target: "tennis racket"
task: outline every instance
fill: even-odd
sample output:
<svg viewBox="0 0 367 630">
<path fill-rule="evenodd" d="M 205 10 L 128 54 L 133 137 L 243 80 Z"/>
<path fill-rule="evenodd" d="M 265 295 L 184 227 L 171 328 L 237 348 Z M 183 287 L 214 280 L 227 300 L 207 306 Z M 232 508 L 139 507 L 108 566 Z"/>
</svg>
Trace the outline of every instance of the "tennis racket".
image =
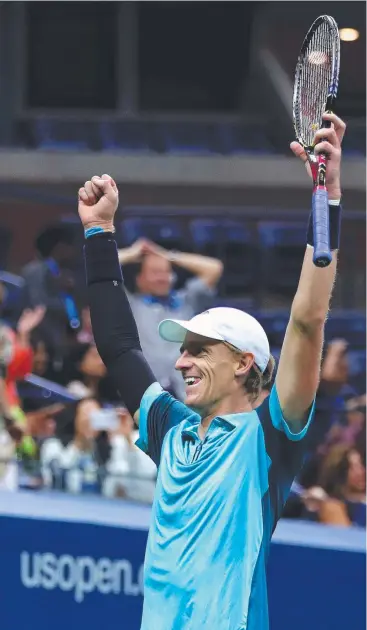
<svg viewBox="0 0 367 630">
<path fill-rule="evenodd" d="M 314 249 L 313 261 L 316 266 L 325 267 L 330 264 L 332 258 L 330 249 L 329 230 L 329 210 L 326 183 L 327 155 L 323 154 L 315 156 L 313 142 L 316 131 L 323 127 L 331 126 L 329 122 L 322 119 L 323 113 L 332 111 L 338 90 L 340 59 L 340 40 L 338 26 L 332 17 L 323 14 L 314 22 L 308 32 L 303 43 L 299 56 L 296 69 L 293 98 L 293 122 L 297 140 L 304 148 L 310 162 L 314 183 L 312 206 Z"/>
</svg>

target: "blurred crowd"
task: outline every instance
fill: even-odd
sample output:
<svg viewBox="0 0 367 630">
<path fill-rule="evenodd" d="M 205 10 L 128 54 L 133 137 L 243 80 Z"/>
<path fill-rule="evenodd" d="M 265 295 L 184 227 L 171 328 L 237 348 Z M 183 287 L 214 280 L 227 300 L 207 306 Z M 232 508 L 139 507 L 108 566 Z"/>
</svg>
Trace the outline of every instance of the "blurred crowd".
<svg viewBox="0 0 367 630">
<path fill-rule="evenodd" d="M 6 284 L 0 284 L 0 489 L 58 490 L 63 492 L 100 494 L 109 497 L 118 497 L 150 503 L 153 497 L 157 469 L 151 460 L 135 446 L 137 428 L 109 378 L 94 343 L 90 316 L 85 296 L 85 286 L 80 247 L 75 247 L 73 230 L 67 225 L 49 226 L 36 240 L 37 256 L 22 271 L 23 282 L 15 300 Z M 294 484 L 286 507 L 285 516 L 345 526 L 366 526 L 366 393 L 353 388 L 350 383 L 347 341 L 336 338 L 326 346 L 316 404 L 316 413 L 309 439 L 305 466 Z M 173 369 L 178 349 L 157 337 L 157 325 L 160 320 L 173 316 L 186 319 L 210 306 L 223 270 L 222 263 L 217 259 L 196 254 L 168 251 L 148 240 L 141 239 L 129 247 L 119 250 L 119 259 L 124 268 L 133 267 L 134 286 L 128 295 L 137 323 L 144 352 L 162 386 L 179 397 L 183 398 L 183 381 Z M 175 272 L 184 269 L 189 279 L 179 290 L 175 290 Z M 265 406 L 269 390 L 262 394 Z"/>
</svg>

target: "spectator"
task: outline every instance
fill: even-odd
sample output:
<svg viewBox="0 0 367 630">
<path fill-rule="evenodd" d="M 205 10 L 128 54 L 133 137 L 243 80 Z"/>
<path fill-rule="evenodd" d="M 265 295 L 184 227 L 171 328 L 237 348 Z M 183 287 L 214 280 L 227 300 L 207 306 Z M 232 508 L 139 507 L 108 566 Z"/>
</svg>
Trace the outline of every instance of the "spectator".
<svg viewBox="0 0 367 630">
<path fill-rule="evenodd" d="M 25 309 L 19 318 L 16 331 L 9 330 L 8 333 L 12 346 L 12 355 L 7 367 L 6 380 L 8 396 L 10 403 L 14 410 L 20 408 L 20 400 L 17 392 L 16 381 L 21 380 L 33 370 L 33 352 L 31 342 L 31 336 L 34 330 L 39 327 L 45 315 L 45 309 L 42 305 L 32 309 Z"/>
<path fill-rule="evenodd" d="M 5 428 L 0 428 L 0 490 L 15 491 L 18 486 L 18 473 L 16 461 L 16 449 L 15 442 L 9 432 Z"/>
<path fill-rule="evenodd" d="M 343 339 L 334 339 L 327 346 L 324 360 L 322 365 L 320 383 L 317 395 L 315 420 L 314 425 L 314 431 L 318 431 L 318 441 L 322 440 L 330 427 L 336 423 L 341 423 L 345 410 L 346 401 L 357 394 L 349 384 L 348 342 Z"/>
<path fill-rule="evenodd" d="M 16 451 L 16 438 L 20 439 L 21 435 L 15 437 L 12 433 L 14 425 L 11 413 L 11 408 L 7 393 L 5 377 L 8 363 L 10 362 L 13 350 L 7 327 L 1 325 L 0 332 L 0 490 L 15 490 L 18 484 L 16 464 L 14 462 Z"/>
<path fill-rule="evenodd" d="M 35 329 L 30 336 L 30 344 L 32 348 L 33 352 L 33 356 L 32 373 L 38 376 L 46 378 L 49 371 L 50 365 L 50 357 L 51 351 L 43 337 L 42 333 L 39 329 Z"/>
<path fill-rule="evenodd" d="M 348 446 L 335 446 L 330 450 L 323 463 L 320 476 L 320 485 L 328 496 L 321 503 L 319 513 L 319 519 L 322 523 L 342 526 L 359 525 L 366 528 L 366 470 L 361 455 L 355 448 Z"/>
<path fill-rule="evenodd" d="M 326 448 L 335 444 L 340 444 L 352 446 L 354 445 L 358 437 L 365 427 L 366 415 L 366 393 L 362 396 L 356 396 L 346 401 L 345 406 L 345 413 L 341 421 L 332 426 L 326 437 L 325 444 Z"/>
<path fill-rule="evenodd" d="M 78 329 L 80 325 L 80 319 L 75 300 L 75 277 L 73 271 L 75 260 L 75 250 L 73 244 L 74 235 L 70 227 L 65 225 L 54 225 L 47 228 L 38 236 L 35 243 L 39 258 L 26 265 L 22 273 L 25 283 L 23 290 L 22 300 L 24 307 L 34 308 L 40 305 L 46 307 L 47 312 L 41 327 L 44 340 L 49 347 L 52 354 L 51 359 L 56 372 L 62 368 L 64 354 L 68 338 L 68 331 Z"/>
<path fill-rule="evenodd" d="M 163 319 L 173 317 L 180 319 L 189 319 L 196 313 L 209 307 L 224 268 L 219 260 L 195 254 L 178 252 L 170 252 L 149 241 L 143 239 L 136 242 L 130 247 L 119 250 L 119 261 L 123 266 L 132 263 L 140 263 L 140 268 L 136 278 L 136 293 L 128 295 L 138 328 L 143 352 L 157 379 L 164 389 L 171 390 L 181 399 L 184 395 L 184 385 L 181 375 L 174 370 L 178 350 L 174 345 L 164 341 L 159 337 L 157 331 L 159 322 Z M 172 265 L 179 266 L 197 277 L 188 280 L 183 290 L 178 291 L 173 290 L 174 280 Z"/>
<path fill-rule="evenodd" d="M 107 475 L 104 484 L 103 491 L 105 495 L 110 497 L 123 496 L 129 499 L 149 503 L 153 501 L 154 492 L 157 470 L 155 465 L 150 458 L 134 445 L 139 436 L 137 431 L 135 431 L 133 419 L 126 408 L 118 408 L 119 426 L 117 430 L 110 433 L 111 455 L 106 467 Z"/>
<path fill-rule="evenodd" d="M 71 352 L 66 362 L 66 371 L 69 391 L 72 392 L 82 391 L 83 397 L 89 396 L 99 398 L 100 396 L 100 385 L 102 380 L 106 374 L 106 369 L 102 361 L 94 343 L 79 343 Z M 85 387 L 80 388 L 81 384 Z M 78 385 L 79 389 L 75 389 Z"/>
<path fill-rule="evenodd" d="M 41 465 L 44 484 L 48 487 L 64 488 L 68 491 L 75 493 L 86 492 L 101 492 L 108 497 L 122 497 L 151 503 L 153 499 L 156 475 L 156 468 L 153 462 L 135 446 L 134 441 L 137 437 L 132 418 L 126 409 L 110 410 L 107 415 L 116 414 L 117 427 L 106 427 L 102 430 L 96 429 L 96 416 L 100 424 L 101 419 L 96 415 L 103 410 L 95 399 L 89 398 L 78 403 L 75 412 L 75 432 L 70 442 L 65 446 L 60 438 L 52 437 L 48 438 L 41 447 Z"/>
<path fill-rule="evenodd" d="M 16 384 L 17 381 L 23 379 L 25 375 L 31 371 L 32 367 L 33 354 L 29 341 L 29 337 L 32 331 L 37 327 L 44 317 L 45 311 L 43 307 L 39 307 L 32 310 L 25 310 L 20 317 L 16 332 L 6 326 L 1 327 L 1 341 L 0 362 L 1 366 L 0 381 L 0 413 L 5 421 L 5 428 L 15 449 L 21 457 L 33 459 L 37 451 L 36 444 L 28 431 L 27 418 L 23 411 Z M 7 445 L 9 438 L 2 433 L 2 443 Z"/>
<path fill-rule="evenodd" d="M 69 492 L 77 493 L 84 491 L 98 492 L 99 488 L 97 464 L 95 456 L 95 441 L 96 433 L 91 426 L 91 416 L 93 412 L 100 409 L 99 403 L 93 398 L 83 399 L 78 403 L 75 411 L 74 436 L 66 447 L 62 443 L 61 439 L 54 437 L 47 439 L 42 446 L 40 454 L 42 475 L 44 484 L 49 487 L 65 487 Z"/>
<path fill-rule="evenodd" d="M 307 439 L 308 453 L 305 464 L 298 478 L 303 488 L 310 488 L 317 485 L 320 474 L 320 467 L 330 444 L 340 442 L 340 436 L 344 433 L 346 414 L 348 402 L 356 396 L 356 391 L 348 384 L 349 378 L 348 343 L 343 339 L 335 339 L 328 343 L 321 369 L 320 382 L 316 398 L 315 409 L 315 416 Z"/>
<path fill-rule="evenodd" d="M 94 343 L 90 313 L 89 307 L 83 307 L 81 313 L 81 327 L 77 335 L 77 341 L 80 343 L 86 343 L 90 344 Z"/>
</svg>

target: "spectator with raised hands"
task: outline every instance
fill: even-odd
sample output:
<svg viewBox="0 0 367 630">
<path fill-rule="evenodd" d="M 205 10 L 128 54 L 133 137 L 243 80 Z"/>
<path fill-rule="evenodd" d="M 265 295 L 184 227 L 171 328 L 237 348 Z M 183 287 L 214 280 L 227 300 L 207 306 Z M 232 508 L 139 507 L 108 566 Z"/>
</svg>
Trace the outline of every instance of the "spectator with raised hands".
<svg viewBox="0 0 367 630">
<path fill-rule="evenodd" d="M 118 254 L 120 264 L 124 266 L 133 263 L 139 263 L 139 270 L 136 279 L 136 292 L 127 294 L 137 324 L 142 347 L 147 360 L 159 380 L 165 388 L 171 390 L 180 398 L 184 398 L 184 383 L 173 367 L 178 357 L 178 349 L 160 338 L 157 331 L 159 322 L 163 319 L 171 317 L 189 319 L 195 314 L 209 307 L 224 269 L 221 261 L 210 257 L 189 253 L 169 251 L 146 239 L 140 239 L 128 248 L 120 249 Z M 175 266 L 181 267 L 195 276 L 188 280 L 183 289 L 175 291 L 174 286 L 175 276 L 173 270 Z"/>
</svg>

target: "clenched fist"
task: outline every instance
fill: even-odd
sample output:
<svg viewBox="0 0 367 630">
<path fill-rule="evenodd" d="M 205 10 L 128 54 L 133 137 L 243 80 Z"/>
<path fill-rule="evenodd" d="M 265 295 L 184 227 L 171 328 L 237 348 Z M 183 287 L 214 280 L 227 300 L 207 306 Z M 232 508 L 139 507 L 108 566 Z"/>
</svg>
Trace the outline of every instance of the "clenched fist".
<svg viewBox="0 0 367 630">
<path fill-rule="evenodd" d="M 107 231 L 114 231 L 113 220 L 114 222 L 114 216 L 118 206 L 118 190 L 115 182 L 109 175 L 105 174 L 101 177 L 97 176 L 93 176 L 91 180 L 85 182 L 84 187 L 80 188 L 78 192 L 78 210 L 80 218 L 85 230 L 94 227 L 100 227 Z"/>
</svg>

